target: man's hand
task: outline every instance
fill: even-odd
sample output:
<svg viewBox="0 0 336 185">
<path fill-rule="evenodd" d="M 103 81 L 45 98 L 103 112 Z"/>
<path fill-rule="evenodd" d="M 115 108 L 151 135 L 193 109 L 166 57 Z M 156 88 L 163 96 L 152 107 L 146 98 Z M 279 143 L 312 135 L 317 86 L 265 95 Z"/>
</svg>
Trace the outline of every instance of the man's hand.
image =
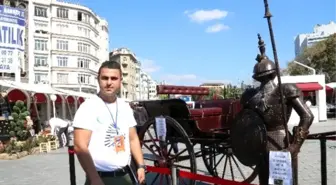
<svg viewBox="0 0 336 185">
<path fill-rule="evenodd" d="M 139 168 L 137 171 L 137 175 L 139 183 L 142 184 L 145 182 L 145 169 L 143 168 Z"/>
</svg>

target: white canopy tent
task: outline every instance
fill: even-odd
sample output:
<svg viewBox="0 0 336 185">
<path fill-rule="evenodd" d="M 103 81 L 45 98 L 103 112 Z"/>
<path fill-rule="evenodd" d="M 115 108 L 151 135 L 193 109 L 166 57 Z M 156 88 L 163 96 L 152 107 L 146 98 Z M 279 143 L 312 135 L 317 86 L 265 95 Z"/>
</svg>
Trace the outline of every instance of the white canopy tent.
<svg viewBox="0 0 336 185">
<path fill-rule="evenodd" d="M 332 88 L 336 88 L 336 82 L 333 82 L 326 84 L 328 87 Z"/>
<path fill-rule="evenodd" d="M 57 92 L 57 91 L 53 89 L 50 85 L 40 84 L 39 85 L 35 84 L 21 83 L 16 82 L 12 82 L 12 84 L 16 86 L 16 88 L 31 92 L 36 93 L 40 93 L 52 95 L 50 94 L 57 94 L 61 95 L 65 93 L 63 93 Z"/>
<path fill-rule="evenodd" d="M 10 82 L 12 82 L 13 81 L 4 80 L 0 80 L 0 86 L 6 87 L 9 88 L 18 88 Z"/>
<path fill-rule="evenodd" d="M 56 91 L 62 93 L 66 95 L 69 95 L 79 97 L 87 98 L 91 98 L 96 95 L 94 94 L 92 94 L 80 92 L 69 90 L 62 89 L 58 88 L 52 88 Z"/>
</svg>

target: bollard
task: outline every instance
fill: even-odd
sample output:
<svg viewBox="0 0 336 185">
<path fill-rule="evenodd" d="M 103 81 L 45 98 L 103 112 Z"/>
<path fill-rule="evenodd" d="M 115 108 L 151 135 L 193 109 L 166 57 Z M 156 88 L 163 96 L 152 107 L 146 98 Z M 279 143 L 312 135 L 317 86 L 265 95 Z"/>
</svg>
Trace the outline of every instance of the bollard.
<svg viewBox="0 0 336 185">
<path fill-rule="evenodd" d="M 74 155 L 75 155 L 74 149 L 73 132 L 71 132 L 70 134 L 69 132 L 68 150 L 69 160 L 69 164 L 70 180 L 70 185 L 76 185 L 76 181 L 75 166 L 75 159 Z"/>
<path fill-rule="evenodd" d="M 320 141 L 321 160 L 321 185 L 327 185 L 327 162 L 326 145 L 326 140 L 325 138 L 321 138 Z"/>
<path fill-rule="evenodd" d="M 179 172 L 177 168 L 175 168 L 177 167 L 173 165 L 171 168 L 171 173 L 172 181 L 171 185 L 178 185 L 178 172 Z"/>
</svg>

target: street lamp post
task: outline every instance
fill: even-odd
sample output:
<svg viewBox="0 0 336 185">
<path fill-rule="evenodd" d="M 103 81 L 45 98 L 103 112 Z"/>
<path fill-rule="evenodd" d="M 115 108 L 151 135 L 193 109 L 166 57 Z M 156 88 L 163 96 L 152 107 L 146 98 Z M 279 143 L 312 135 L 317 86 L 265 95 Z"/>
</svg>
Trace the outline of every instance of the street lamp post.
<svg viewBox="0 0 336 185">
<path fill-rule="evenodd" d="M 56 118 L 56 111 L 55 102 L 57 98 L 56 95 L 52 94 L 51 96 L 50 94 L 50 98 L 53 103 L 53 117 Z"/>
<path fill-rule="evenodd" d="M 316 70 L 313 68 L 309 66 L 294 60 L 293 62 L 296 64 L 297 64 L 310 70 L 313 72 L 313 75 L 316 75 Z"/>
</svg>

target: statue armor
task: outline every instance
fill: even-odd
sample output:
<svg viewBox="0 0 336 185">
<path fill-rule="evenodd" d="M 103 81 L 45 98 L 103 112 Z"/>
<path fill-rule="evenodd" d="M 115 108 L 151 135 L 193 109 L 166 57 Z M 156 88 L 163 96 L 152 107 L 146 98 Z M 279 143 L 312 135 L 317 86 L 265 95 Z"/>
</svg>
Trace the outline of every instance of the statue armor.
<svg viewBox="0 0 336 185">
<path fill-rule="evenodd" d="M 269 170 L 268 153 L 270 151 L 276 151 L 285 150 L 290 151 L 292 155 L 293 179 L 294 184 L 297 185 L 298 183 L 297 155 L 301 147 L 309 132 L 309 128 L 313 122 L 314 116 L 310 110 L 300 99 L 301 91 L 297 88 L 295 84 L 283 84 L 280 86 L 275 84 L 274 80 L 277 75 L 276 66 L 265 54 L 265 44 L 258 33 L 260 55 L 259 53 L 256 59 L 258 61 L 254 68 L 254 73 L 253 78 L 260 82 L 260 87 L 248 89 L 242 94 L 241 103 L 244 109 L 253 111 L 261 117 L 267 131 L 266 148 L 259 151 L 261 158 L 259 164 L 259 181 L 260 185 L 268 185 Z M 282 114 L 282 110 L 281 97 L 279 92 L 279 88 L 282 88 L 285 101 L 286 121 L 288 121 L 290 117 L 293 108 L 298 113 L 300 120 L 298 126 L 294 127 L 292 135 L 289 132 L 290 138 L 289 146 L 287 146 L 286 135 L 286 131 Z M 251 150 L 245 144 L 245 156 L 241 157 L 241 159 L 247 158 L 247 155 L 250 155 Z M 244 126 L 240 123 L 247 119 L 238 117 L 234 125 L 236 124 Z M 253 129 L 245 127 L 245 133 L 252 132 L 257 128 Z M 235 152 L 240 147 L 234 144 L 236 143 L 240 143 L 232 141 Z M 260 134 L 257 134 L 258 139 L 260 139 Z M 244 137 L 240 137 L 243 139 L 248 139 Z"/>
</svg>

